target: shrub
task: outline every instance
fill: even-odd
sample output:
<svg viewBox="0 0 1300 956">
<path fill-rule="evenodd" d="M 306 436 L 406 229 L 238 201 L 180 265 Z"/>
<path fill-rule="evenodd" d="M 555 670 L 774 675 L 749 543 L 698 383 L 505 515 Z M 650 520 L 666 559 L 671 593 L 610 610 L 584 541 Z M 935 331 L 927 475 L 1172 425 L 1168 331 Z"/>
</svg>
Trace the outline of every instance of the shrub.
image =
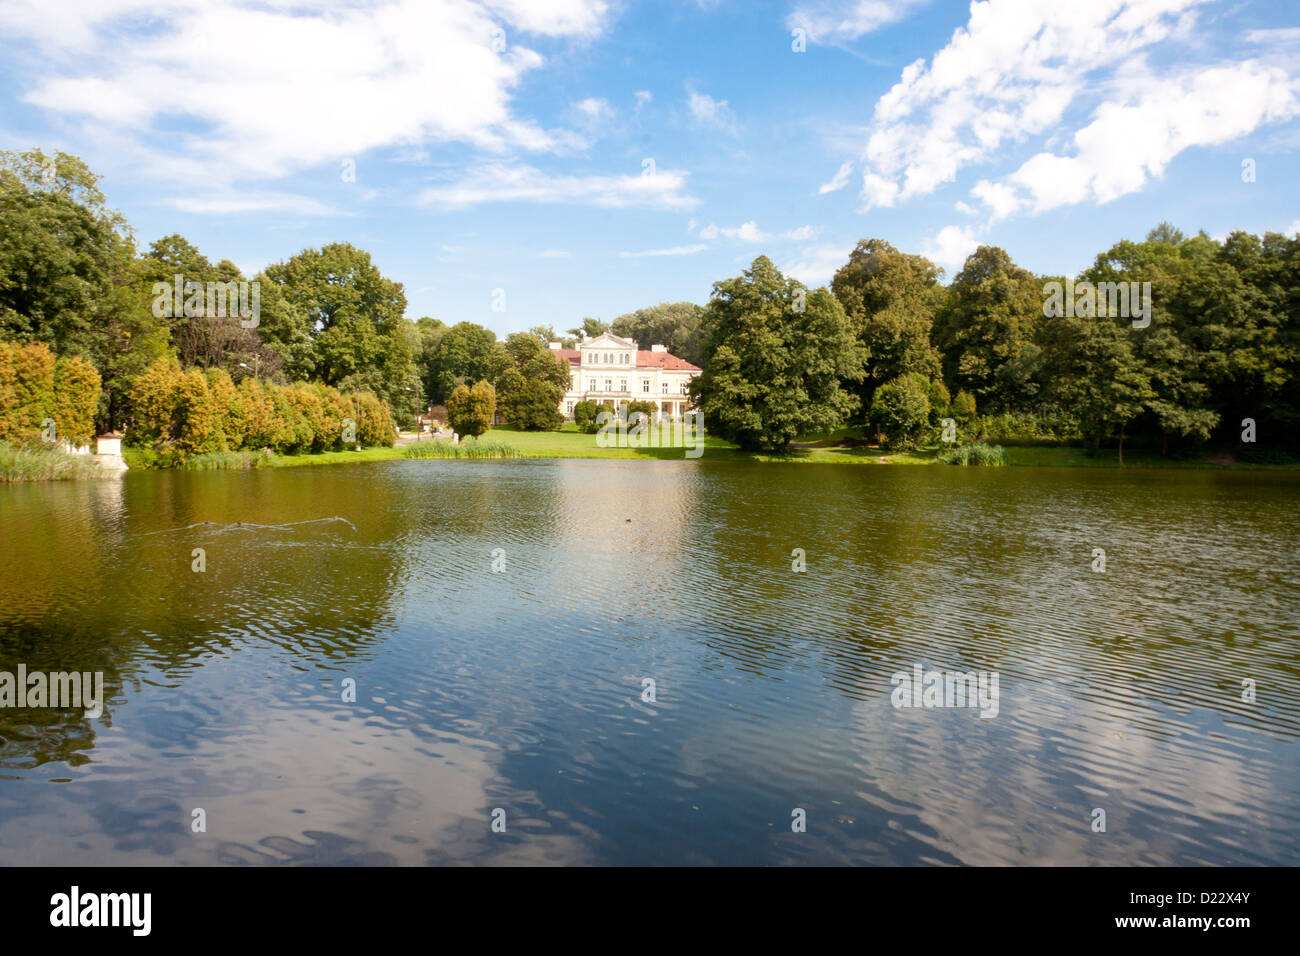
<svg viewBox="0 0 1300 956">
<path fill-rule="evenodd" d="M 950 410 L 953 417 L 960 422 L 965 423 L 973 419 L 976 414 L 976 405 L 974 397 L 968 392 L 964 390 L 960 390 L 952 401 Z"/>
<path fill-rule="evenodd" d="M 610 403 L 601 403 L 589 399 L 576 403 L 574 409 L 574 421 L 579 430 L 588 434 L 595 434 L 599 429 L 596 419 L 601 410 L 614 411 Z"/>
<path fill-rule="evenodd" d="M 481 380 L 471 388 L 463 384 L 456 387 L 447 402 L 449 424 L 459 435 L 477 437 L 488 431 L 492 425 L 496 409 L 495 391 L 490 383 Z"/>
<path fill-rule="evenodd" d="M 870 412 L 870 420 L 885 436 L 889 447 L 895 449 L 912 448 L 921 429 L 927 424 L 930 410 L 929 383 L 922 375 L 910 373 L 898 377 L 879 387 L 874 395 Z"/>
</svg>

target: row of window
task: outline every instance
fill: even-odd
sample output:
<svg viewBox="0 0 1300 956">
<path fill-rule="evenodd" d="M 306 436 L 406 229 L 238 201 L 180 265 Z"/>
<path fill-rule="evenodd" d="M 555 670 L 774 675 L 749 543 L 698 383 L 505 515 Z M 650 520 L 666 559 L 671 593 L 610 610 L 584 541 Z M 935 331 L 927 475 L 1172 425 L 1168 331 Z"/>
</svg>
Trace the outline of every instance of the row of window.
<svg viewBox="0 0 1300 956">
<path fill-rule="evenodd" d="M 601 362 L 603 354 L 603 364 L 632 364 L 632 353 L 628 352 L 614 353 L 605 353 L 583 352 L 585 364 L 596 364 Z M 619 357 L 615 359 L 616 354 Z"/>
<path fill-rule="evenodd" d="M 680 408 L 683 412 L 687 407 L 685 403 L 677 403 L 679 404 L 669 403 L 668 410 L 675 413 L 676 408 Z M 566 401 L 566 414 L 571 417 L 574 413 L 575 401 Z"/>
<path fill-rule="evenodd" d="M 587 391 L 599 391 L 599 380 L 591 377 L 587 382 Z M 618 392 L 629 392 L 627 378 L 620 378 L 618 382 Z M 644 377 L 641 381 L 643 393 L 649 393 L 651 389 L 651 379 Z M 613 378 L 604 378 L 604 392 L 613 392 Z M 680 384 L 680 390 L 681 394 L 688 394 L 689 382 L 683 380 Z M 668 394 L 670 382 L 666 381 L 661 381 L 661 394 Z M 574 387 L 578 387 L 578 383 L 575 379 Z"/>
</svg>

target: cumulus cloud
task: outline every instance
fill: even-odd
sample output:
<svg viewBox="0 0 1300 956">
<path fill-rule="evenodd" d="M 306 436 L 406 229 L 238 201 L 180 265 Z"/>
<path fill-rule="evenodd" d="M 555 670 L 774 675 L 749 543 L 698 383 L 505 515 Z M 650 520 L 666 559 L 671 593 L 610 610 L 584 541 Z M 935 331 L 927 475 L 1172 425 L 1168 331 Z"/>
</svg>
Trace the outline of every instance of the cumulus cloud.
<svg viewBox="0 0 1300 956">
<path fill-rule="evenodd" d="M 975 228 L 947 225 L 936 235 L 925 242 L 923 251 L 926 257 L 950 272 L 959 271 L 967 258 L 979 245 Z"/>
<path fill-rule="evenodd" d="M 971 4 L 970 19 L 930 61 L 918 60 L 904 69 L 898 82 L 875 105 L 873 131 L 866 144 L 862 196 L 865 207 L 890 206 L 933 191 L 968 165 L 987 159 L 1007 143 L 1054 129 L 1092 76 L 1109 76 L 1119 61 L 1133 66 L 1148 47 L 1190 30 L 1195 7 L 1208 0 L 1091 0 L 1085 3 L 1040 3 L 1029 0 L 988 0 Z"/>
<path fill-rule="evenodd" d="M 604 0 L 491 0 L 395 0 L 371 7 L 320 0 L 67 0 L 53 17 L 45 0 L 7 0 L 0 8 L 0 33 L 27 41 L 39 64 L 24 98 L 28 103 L 82 122 L 127 144 L 155 175 L 179 174 L 198 184 L 276 177 L 380 147 L 407 147 L 424 142 L 465 144 L 488 150 L 518 149 L 540 151 L 563 148 L 567 137 L 547 131 L 511 108 L 513 90 L 544 58 L 523 43 L 528 34 L 581 38 L 600 33 L 608 10 Z M 176 117 L 186 120 L 186 133 L 176 133 Z"/>
</svg>

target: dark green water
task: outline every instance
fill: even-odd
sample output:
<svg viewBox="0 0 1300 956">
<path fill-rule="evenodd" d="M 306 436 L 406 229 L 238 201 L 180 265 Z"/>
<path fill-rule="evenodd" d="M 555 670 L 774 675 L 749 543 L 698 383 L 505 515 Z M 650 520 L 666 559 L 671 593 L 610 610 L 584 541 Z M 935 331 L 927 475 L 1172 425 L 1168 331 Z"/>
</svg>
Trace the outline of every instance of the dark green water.
<svg viewBox="0 0 1300 956">
<path fill-rule="evenodd" d="M 0 709 L 0 864 L 430 863 L 1295 864 L 1300 861 L 1300 480 L 1291 474 L 728 464 L 705 461 L 427 461 L 232 473 L 130 473 L 120 482 L 0 487 L 0 670 L 103 671 L 110 700 L 97 721 L 69 709 Z M 925 667 L 997 672 L 1001 694 L 996 718 L 965 708 L 904 709 L 891 706 L 892 673 Z M 791 571 L 792 549 L 806 550 L 807 572 Z M 791 832 L 793 809 L 806 811 L 807 833 Z M 1107 551 L 1106 574 L 1090 570 L 1096 547 Z M 506 832 L 491 832 L 492 809 L 505 810 Z M 192 571 L 193 548 L 206 549 L 206 572 Z M 193 809 L 205 810 L 206 833 L 191 832 Z M 1106 832 L 1092 832 L 1093 808 L 1106 810 Z M 357 702 L 342 701 L 344 678 L 356 680 Z M 655 702 L 642 700 L 642 679 L 655 680 Z M 1256 682 L 1256 702 L 1242 701 L 1244 679 Z M 220 527 L 238 521 L 281 528 Z"/>
</svg>

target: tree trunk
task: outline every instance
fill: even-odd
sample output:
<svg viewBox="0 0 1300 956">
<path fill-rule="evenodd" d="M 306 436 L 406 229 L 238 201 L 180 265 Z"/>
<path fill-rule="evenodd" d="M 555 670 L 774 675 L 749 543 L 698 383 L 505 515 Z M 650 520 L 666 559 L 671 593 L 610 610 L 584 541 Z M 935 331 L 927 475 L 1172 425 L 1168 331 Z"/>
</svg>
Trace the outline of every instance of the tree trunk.
<svg viewBox="0 0 1300 956">
<path fill-rule="evenodd" d="M 1118 438 L 1118 465 L 1123 467 L 1123 453 L 1124 431 L 1124 427 L 1121 425 Z"/>
<path fill-rule="evenodd" d="M 1168 434 L 1167 430 L 1162 430 L 1162 435 L 1161 458 L 1167 458 Z"/>
</svg>

